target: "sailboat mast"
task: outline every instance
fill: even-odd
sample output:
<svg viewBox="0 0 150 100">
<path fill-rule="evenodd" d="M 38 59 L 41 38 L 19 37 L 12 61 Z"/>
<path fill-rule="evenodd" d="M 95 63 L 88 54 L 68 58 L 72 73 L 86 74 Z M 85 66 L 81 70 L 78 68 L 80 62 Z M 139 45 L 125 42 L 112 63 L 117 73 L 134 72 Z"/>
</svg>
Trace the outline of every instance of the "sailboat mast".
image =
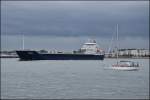
<svg viewBox="0 0 150 100">
<path fill-rule="evenodd" d="M 118 40 L 118 23 L 117 25 L 117 44 L 116 42 L 117 48 L 117 63 L 118 61 L 118 53 L 119 49 Z"/>
</svg>

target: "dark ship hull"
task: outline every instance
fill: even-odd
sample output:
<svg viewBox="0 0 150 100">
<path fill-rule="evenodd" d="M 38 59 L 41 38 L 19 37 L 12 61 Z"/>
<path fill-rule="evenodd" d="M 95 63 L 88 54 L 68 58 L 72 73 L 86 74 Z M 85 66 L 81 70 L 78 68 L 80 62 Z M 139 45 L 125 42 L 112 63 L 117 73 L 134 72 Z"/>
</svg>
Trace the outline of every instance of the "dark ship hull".
<svg viewBox="0 0 150 100">
<path fill-rule="evenodd" d="M 39 53 L 36 51 L 16 51 L 21 61 L 22 60 L 104 60 L 104 55 L 100 55 L 88 54 L 45 54 Z"/>
</svg>

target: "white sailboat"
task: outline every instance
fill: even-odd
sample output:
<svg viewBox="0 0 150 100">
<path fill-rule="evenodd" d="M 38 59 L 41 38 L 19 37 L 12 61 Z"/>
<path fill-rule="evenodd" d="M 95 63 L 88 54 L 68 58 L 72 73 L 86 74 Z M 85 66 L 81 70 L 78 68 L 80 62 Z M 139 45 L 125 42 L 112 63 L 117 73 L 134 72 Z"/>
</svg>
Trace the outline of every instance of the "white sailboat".
<svg viewBox="0 0 150 100">
<path fill-rule="evenodd" d="M 117 44 L 116 42 L 117 47 L 117 52 L 116 57 L 117 61 L 116 64 L 112 64 L 111 67 L 111 69 L 122 70 L 138 70 L 139 68 L 139 63 L 132 61 L 127 60 L 123 60 L 119 61 L 118 57 L 118 53 L 119 49 L 118 48 L 119 48 L 118 41 L 118 23 L 117 25 Z"/>
</svg>

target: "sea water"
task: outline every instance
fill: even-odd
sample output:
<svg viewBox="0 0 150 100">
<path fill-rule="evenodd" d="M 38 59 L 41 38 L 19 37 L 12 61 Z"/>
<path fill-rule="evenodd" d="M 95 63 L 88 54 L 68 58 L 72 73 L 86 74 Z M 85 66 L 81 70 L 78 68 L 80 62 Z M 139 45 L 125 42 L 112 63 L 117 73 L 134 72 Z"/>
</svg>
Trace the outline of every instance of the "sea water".
<svg viewBox="0 0 150 100">
<path fill-rule="evenodd" d="M 148 99 L 149 97 L 149 59 L 127 59 L 130 60 L 135 61 L 140 63 L 140 69 L 137 71 L 128 71 L 112 70 L 108 70 L 104 68 L 111 64 L 116 63 L 116 59 L 106 59 L 102 61 L 96 60 L 82 60 L 84 61 L 78 60 L 55 60 L 33 61 L 20 61 L 17 59 L 12 58 L 10 59 L 1 59 L 1 98 L 4 99 Z"/>
</svg>

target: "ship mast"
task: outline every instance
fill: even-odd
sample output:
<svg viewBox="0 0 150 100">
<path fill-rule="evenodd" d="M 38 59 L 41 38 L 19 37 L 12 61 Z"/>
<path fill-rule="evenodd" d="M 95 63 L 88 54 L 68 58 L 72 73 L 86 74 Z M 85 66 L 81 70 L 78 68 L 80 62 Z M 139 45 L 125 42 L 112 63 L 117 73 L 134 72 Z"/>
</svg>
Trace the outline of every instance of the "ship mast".
<svg viewBox="0 0 150 100">
<path fill-rule="evenodd" d="M 22 36 L 22 50 L 24 50 L 24 33 Z"/>
</svg>

